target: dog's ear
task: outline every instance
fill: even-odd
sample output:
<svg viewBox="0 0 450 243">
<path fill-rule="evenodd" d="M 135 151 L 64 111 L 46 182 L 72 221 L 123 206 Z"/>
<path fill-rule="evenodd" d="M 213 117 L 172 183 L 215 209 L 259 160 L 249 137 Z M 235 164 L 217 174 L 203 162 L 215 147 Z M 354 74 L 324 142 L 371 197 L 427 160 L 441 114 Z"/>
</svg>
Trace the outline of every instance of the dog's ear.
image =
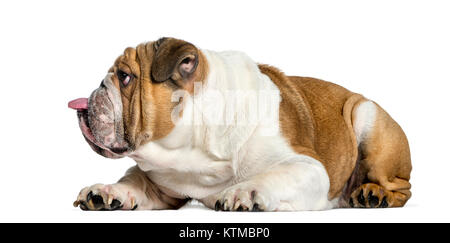
<svg viewBox="0 0 450 243">
<path fill-rule="evenodd" d="M 176 82 L 181 81 L 189 81 L 192 77 L 198 65 L 199 53 L 198 49 L 193 45 L 185 41 L 172 38 L 162 38 L 154 43 L 155 53 L 151 69 L 151 75 L 154 82 L 163 82 L 171 79 Z"/>
</svg>

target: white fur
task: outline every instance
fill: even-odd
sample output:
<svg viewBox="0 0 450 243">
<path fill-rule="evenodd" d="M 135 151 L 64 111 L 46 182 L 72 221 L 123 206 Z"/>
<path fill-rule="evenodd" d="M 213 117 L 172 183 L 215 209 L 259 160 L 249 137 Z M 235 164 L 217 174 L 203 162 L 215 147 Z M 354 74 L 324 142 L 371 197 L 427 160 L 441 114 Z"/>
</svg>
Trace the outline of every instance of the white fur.
<svg viewBox="0 0 450 243">
<path fill-rule="evenodd" d="M 356 108 L 356 115 L 353 126 L 355 133 L 358 145 L 363 141 L 365 140 L 372 130 L 376 120 L 377 112 L 377 106 L 371 101 L 366 101 L 362 103 Z"/>
<path fill-rule="evenodd" d="M 235 52 L 221 52 L 203 51 L 210 67 L 209 74 L 204 86 L 195 95 L 184 100 L 183 116 L 169 135 L 163 139 L 144 145 L 131 155 L 142 170 L 146 171 L 152 181 L 181 195 L 212 202 L 228 195 L 233 196 L 234 190 L 238 192 L 256 190 L 266 210 L 319 210 L 331 208 L 332 204 L 327 198 L 329 187 L 329 179 L 324 167 L 320 162 L 308 156 L 295 153 L 282 135 L 279 129 L 279 104 L 280 98 L 278 89 L 267 76 L 261 73 L 255 63 L 243 53 Z M 232 100 L 216 101 L 210 97 L 218 97 L 231 90 L 276 92 L 276 109 L 271 111 L 259 111 L 263 113 L 256 121 L 242 124 L 215 124 L 206 114 L 211 105 L 215 113 L 214 117 L 225 114 L 232 120 L 242 117 L 251 117 L 254 110 L 246 109 L 252 98 L 246 96 L 234 109 Z M 232 114 L 226 112 L 233 108 Z M 258 100 L 260 106 L 262 101 Z"/>
</svg>

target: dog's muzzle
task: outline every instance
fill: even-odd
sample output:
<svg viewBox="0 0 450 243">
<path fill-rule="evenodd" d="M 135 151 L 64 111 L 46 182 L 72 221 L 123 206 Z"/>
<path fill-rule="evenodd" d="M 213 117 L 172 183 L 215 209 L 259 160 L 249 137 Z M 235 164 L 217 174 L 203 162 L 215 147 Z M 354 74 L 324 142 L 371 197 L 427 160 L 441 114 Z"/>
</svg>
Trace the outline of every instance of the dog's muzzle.
<svg viewBox="0 0 450 243">
<path fill-rule="evenodd" d="M 103 156 L 110 158 L 120 158 L 126 156 L 130 151 L 130 147 L 124 136 L 124 130 L 122 114 L 122 105 L 120 93 L 114 85 L 111 80 L 112 73 L 109 73 L 102 82 L 99 88 L 93 91 L 90 97 L 77 99 L 69 102 L 69 107 L 73 109 L 77 110 L 78 119 L 80 128 L 86 140 L 94 151 Z"/>
</svg>

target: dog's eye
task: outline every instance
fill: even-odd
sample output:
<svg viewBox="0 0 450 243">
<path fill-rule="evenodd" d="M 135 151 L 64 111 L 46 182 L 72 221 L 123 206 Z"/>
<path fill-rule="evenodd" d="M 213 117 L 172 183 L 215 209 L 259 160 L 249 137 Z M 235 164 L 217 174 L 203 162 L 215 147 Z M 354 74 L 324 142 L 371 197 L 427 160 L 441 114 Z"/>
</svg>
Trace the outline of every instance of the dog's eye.
<svg viewBox="0 0 450 243">
<path fill-rule="evenodd" d="M 131 81 L 132 77 L 132 76 L 123 71 L 119 70 L 117 72 L 117 76 L 120 82 L 125 86 L 127 86 L 130 81 Z"/>
</svg>

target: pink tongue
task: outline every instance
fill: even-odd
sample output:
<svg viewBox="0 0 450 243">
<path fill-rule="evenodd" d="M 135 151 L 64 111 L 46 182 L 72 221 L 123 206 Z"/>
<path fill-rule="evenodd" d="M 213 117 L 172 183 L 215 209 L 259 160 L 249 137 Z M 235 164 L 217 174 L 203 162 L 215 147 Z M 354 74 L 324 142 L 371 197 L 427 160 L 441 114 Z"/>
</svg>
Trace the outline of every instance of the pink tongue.
<svg viewBox="0 0 450 243">
<path fill-rule="evenodd" d="M 84 110 L 88 109 L 88 99 L 86 98 L 80 98 L 73 100 L 68 103 L 68 107 L 77 110 Z"/>
</svg>

